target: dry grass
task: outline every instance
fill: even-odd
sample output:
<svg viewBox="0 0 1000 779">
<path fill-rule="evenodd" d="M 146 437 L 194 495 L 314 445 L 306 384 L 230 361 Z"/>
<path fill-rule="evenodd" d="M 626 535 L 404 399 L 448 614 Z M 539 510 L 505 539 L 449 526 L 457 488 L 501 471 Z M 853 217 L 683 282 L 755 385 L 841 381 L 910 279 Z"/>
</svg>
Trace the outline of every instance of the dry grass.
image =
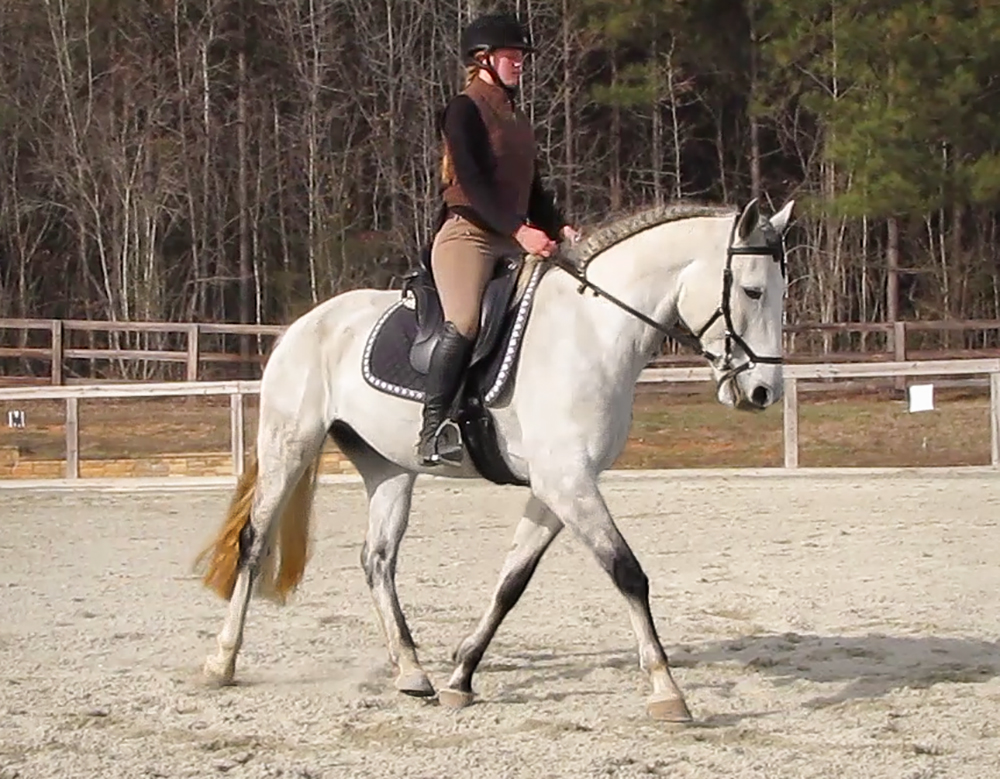
<svg viewBox="0 0 1000 779">
<path fill-rule="evenodd" d="M 987 394 L 969 391 L 936 392 L 935 411 L 910 414 L 904 400 L 886 392 L 842 394 L 820 393 L 799 394 L 799 464 L 804 467 L 837 467 L 854 466 L 883 467 L 985 465 L 990 463 L 989 400 Z M 709 395 L 677 396 L 650 393 L 637 396 L 630 441 L 617 466 L 630 468 L 701 467 L 760 467 L 783 465 L 783 417 L 780 405 L 761 413 L 734 412 L 717 405 Z"/>
<path fill-rule="evenodd" d="M 799 395 L 800 466 L 928 466 L 989 464 L 990 457 L 989 402 L 985 392 L 938 391 L 934 412 L 909 414 L 902 399 L 886 393 L 840 395 L 809 393 Z M 759 414 L 735 412 L 719 406 L 707 391 L 693 395 L 646 392 L 637 396 L 631 437 L 616 466 L 627 468 L 765 467 L 782 465 L 782 410 L 780 405 Z M 229 398 L 191 398 L 138 400 L 85 400 L 80 403 L 81 455 L 84 459 L 134 457 L 162 453 L 225 452 L 229 450 Z M 27 429 L 0 428 L 0 447 L 18 447 L 24 459 L 58 459 L 64 455 L 63 403 L 54 400 L 17 404 L 27 413 Z M 246 441 L 252 441 L 256 424 L 256 398 L 246 399 Z M 4 402 L 0 407 L 1 413 L 16 406 Z"/>
</svg>

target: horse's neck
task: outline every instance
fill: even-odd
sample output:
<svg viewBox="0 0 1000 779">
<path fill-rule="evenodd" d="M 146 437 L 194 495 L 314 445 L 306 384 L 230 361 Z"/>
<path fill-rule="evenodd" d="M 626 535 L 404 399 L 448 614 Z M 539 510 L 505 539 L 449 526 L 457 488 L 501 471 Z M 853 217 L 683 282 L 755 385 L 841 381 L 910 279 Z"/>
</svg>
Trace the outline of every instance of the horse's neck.
<svg viewBox="0 0 1000 779">
<path fill-rule="evenodd" d="M 706 247 L 695 245 L 690 230 L 677 229 L 680 222 L 673 222 L 649 229 L 618 244 L 596 256 L 588 266 L 588 280 L 642 314 L 668 326 L 675 322 L 680 275 Z M 634 381 L 651 358 L 664 335 L 634 315 L 608 302 L 596 306 L 589 293 L 584 293 L 575 305 L 580 307 L 579 315 L 591 321 L 592 331 L 599 340 L 606 367 L 609 371 L 622 372 Z"/>
</svg>

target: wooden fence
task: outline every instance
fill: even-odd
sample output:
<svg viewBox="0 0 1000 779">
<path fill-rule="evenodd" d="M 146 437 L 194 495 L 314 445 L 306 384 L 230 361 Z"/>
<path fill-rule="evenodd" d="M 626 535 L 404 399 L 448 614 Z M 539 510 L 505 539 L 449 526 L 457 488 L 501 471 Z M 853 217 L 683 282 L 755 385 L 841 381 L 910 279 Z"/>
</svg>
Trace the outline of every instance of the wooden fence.
<svg viewBox="0 0 1000 779">
<path fill-rule="evenodd" d="M 127 366 L 158 364 L 183 366 L 183 380 L 197 382 L 208 367 L 223 365 L 236 366 L 238 371 L 261 366 L 274 339 L 286 329 L 280 325 L 246 325 L 217 323 L 116 322 L 79 320 L 0 319 L 0 331 L 20 331 L 20 338 L 13 339 L 8 336 L 4 341 L 21 340 L 21 344 L 9 346 L 0 341 L 0 358 L 38 361 L 48 365 L 48 376 L 39 381 L 39 377 L 30 375 L 3 377 L 5 383 L 48 383 L 57 387 L 69 383 L 65 368 L 70 361 L 85 361 L 91 365 L 98 361 L 117 364 L 123 374 Z M 206 337 L 216 336 L 218 343 L 212 351 L 203 347 Z M 234 339 L 242 340 L 242 349 L 225 349 Z M 134 342 L 122 345 L 122 340 Z"/>
<path fill-rule="evenodd" d="M 0 401 L 27 401 L 60 399 L 65 401 L 66 477 L 73 480 L 79 476 L 79 404 L 81 399 L 230 396 L 230 445 L 234 474 L 242 474 L 244 469 L 244 397 L 259 393 L 259 381 L 228 381 L 224 382 L 183 382 L 83 385 L 72 386 L 0 388 Z M 803 380 L 837 380 L 880 377 L 887 378 L 966 376 L 988 376 L 990 393 L 991 465 L 1000 468 L 1000 358 L 943 361 L 785 365 L 784 372 L 783 438 L 785 468 L 798 468 L 798 383 Z M 644 384 L 670 382 L 707 382 L 711 380 L 710 369 L 703 367 L 684 368 L 650 368 L 642 372 L 639 381 Z"/>
<path fill-rule="evenodd" d="M 990 398 L 991 464 L 995 468 L 1000 466 L 1000 359 L 964 359 L 939 361 L 784 365 L 783 370 L 784 386 L 783 425 L 784 468 L 797 468 L 799 448 L 798 423 L 798 390 L 800 381 L 820 381 L 883 378 L 905 379 L 912 378 L 987 376 L 989 382 Z M 675 369 L 652 369 L 642 371 L 639 381 L 644 383 L 667 382 L 701 382 L 710 380 L 711 374 L 709 368 Z"/>
<path fill-rule="evenodd" d="M 244 416 L 244 396 L 259 394 L 260 381 L 226 381 L 222 382 L 180 382 L 82 385 L 54 387 L 24 387 L 0 388 L 0 401 L 65 400 L 65 447 L 66 477 L 74 480 L 79 474 L 79 400 L 139 398 L 230 396 L 230 446 L 234 474 L 241 475 L 245 467 Z"/>
<path fill-rule="evenodd" d="M 275 338 L 286 329 L 281 325 L 247 325 L 210 323 L 117 322 L 74 320 L 0 319 L 0 384 L 48 384 L 59 386 L 76 382 L 91 383 L 107 376 L 135 379 L 150 377 L 192 381 L 226 378 L 256 379 Z M 1000 358 L 1000 320 L 947 320 L 886 323 L 798 323 L 784 327 L 784 353 L 790 363 L 806 364 L 850 362 L 897 362 L 967 358 Z M 677 348 L 654 359 L 653 367 L 687 366 L 701 363 L 689 350 Z"/>
</svg>

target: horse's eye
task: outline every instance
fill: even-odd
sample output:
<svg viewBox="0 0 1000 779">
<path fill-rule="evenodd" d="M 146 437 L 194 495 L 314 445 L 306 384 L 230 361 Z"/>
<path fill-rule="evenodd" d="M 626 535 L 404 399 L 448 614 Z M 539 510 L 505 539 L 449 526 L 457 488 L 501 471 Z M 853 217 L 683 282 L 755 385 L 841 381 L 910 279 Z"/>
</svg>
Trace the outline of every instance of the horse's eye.
<svg viewBox="0 0 1000 779">
<path fill-rule="evenodd" d="M 759 288 L 744 288 L 745 294 L 752 300 L 759 300 L 763 295 L 763 290 Z"/>
</svg>

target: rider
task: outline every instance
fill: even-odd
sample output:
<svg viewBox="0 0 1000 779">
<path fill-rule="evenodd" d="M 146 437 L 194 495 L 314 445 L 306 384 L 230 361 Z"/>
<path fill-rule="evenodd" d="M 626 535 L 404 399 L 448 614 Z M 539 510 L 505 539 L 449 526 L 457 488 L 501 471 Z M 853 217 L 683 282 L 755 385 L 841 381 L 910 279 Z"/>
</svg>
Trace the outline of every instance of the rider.
<svg viewBox="0 0 1000 779">
<path fill-rule="evenodd" d="M 450 409 L 471 355 L 479 326 L 481 298 L 500 258 L 527 253 L 550 258 L 558 240 L 579 238 L 575 229 L 566 224 L 551 195 L 543 188 L 538 170 L 533 132 L 529 119 L 517 106 L 516 97 L 525 56 L 533 51 L 528 35 L 515 15 L 498 13 L 478 17 L 467 26 L 460 37 L 466 66 L 466 88 L 447 103 L 441 122 L 444 146 L 441 170 L 445 216 L 431 246 L 431 267 L 444 315 L 443 331 L 430 359 L 422 426 L 417 451 L 423 465 L 440 463 L 436 440 Z"/>
</svg>

